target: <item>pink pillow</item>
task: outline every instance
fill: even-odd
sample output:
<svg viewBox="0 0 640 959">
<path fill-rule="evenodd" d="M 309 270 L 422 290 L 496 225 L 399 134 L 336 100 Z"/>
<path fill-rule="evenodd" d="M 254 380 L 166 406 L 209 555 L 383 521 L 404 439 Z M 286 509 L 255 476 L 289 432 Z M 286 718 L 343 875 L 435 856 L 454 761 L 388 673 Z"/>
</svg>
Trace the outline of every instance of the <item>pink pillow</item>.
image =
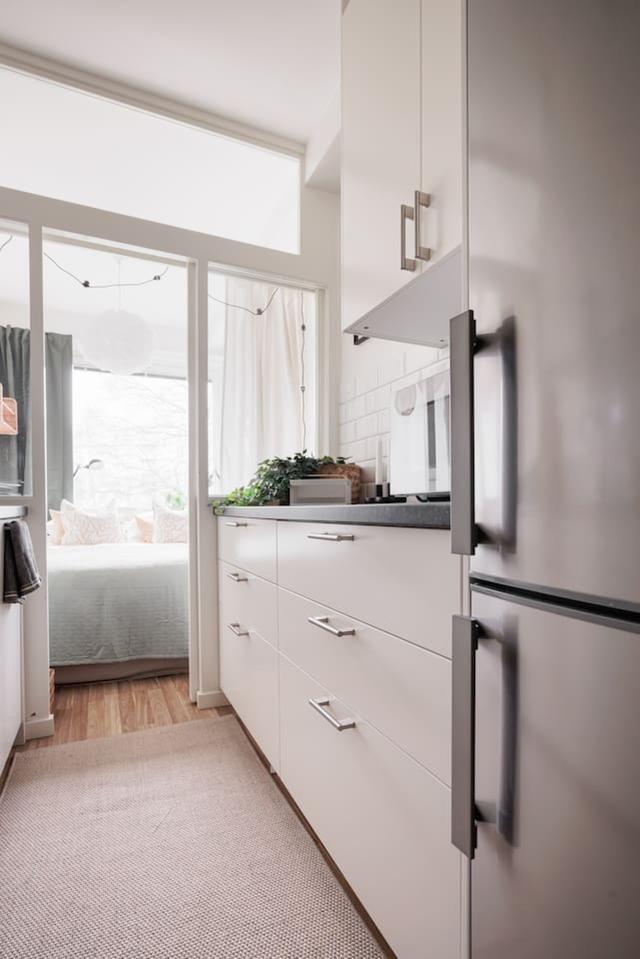
<svg viewBox="0 0 640 959">
<path fill-rule="evenodd" d="M 153 520 L 144 518 L 143 516 L 135 515 L 134 520 L 139 536 L 139 541 L 145 543 L 153 543 L 153 535 L 154 525 Z"/>
<path fill-rule="evenodd" d="M 115 509 L 102 513 L 89 513 L 78 508 L 68 501 L 63 500 L 61 506 L 61 514 L 64 527 L 64 534 L 62 538 L 62 545 L 93 545 L 109 543 L 119 543 L 124 540 Z"/>
</svg>

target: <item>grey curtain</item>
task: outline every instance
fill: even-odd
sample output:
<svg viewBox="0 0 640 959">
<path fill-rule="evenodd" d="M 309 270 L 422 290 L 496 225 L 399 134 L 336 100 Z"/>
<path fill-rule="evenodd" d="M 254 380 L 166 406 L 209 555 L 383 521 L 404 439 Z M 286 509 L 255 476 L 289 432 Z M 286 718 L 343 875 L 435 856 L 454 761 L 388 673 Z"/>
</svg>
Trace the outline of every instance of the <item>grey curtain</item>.
<svg viewBox="0 0 640 959">
<path fill-rule="evenodd" d="M 46 397 L 46 410 L 47 420 L 46 431 L 48 504 L 49 508 L 58 509 L 63 498 L 73 501 L 73 424 L 72 389 L 73 349 L 71 336 L 54 333 L 46 333 L 45 341 Z"/>
<path fill-rule="evenodd" d="M 48 332 L 45 337 L 46 392 L 47 416 L 48 507 L 58 509 L 62 498 L 73 499 L 72 389 L 72 372 L 73 366 L 72 337 Z M 30 350 L 30 330 L 0 326 L 0 377 L 5 395 L 16 398 L 18 411 L 18 436 L 0 436 L 0 492 L 29 495 L 32 490 L 31 406 L 29 376 Z"/>
<path fill-rule="evenodd" d="M 17 402 L 18 436 L 0 436 L 0 492 L 4 494 L 30 495 L 32 490 L 32 475 L 30 425 L 30 387 L 29 383 L 30 331 L 22 328 L 7 327 L 0 327 L 0 378 L 5 396 L 15 398 Z"/>
</svg>

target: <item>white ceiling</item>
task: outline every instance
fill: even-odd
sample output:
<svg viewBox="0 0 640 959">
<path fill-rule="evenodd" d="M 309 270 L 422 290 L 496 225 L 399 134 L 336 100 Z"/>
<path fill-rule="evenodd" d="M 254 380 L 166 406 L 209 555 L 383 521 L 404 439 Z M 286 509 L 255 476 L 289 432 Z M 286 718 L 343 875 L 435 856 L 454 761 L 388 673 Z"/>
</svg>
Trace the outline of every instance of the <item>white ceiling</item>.
<svg viewBox="0 0 640 959">
<path fill-rule="evenodd" d="M 332 98 L 339 81 L 341 0 L 133 0 L 8 0 L 2 0 L 1 42 L 122 82 L 305 143 Z"/>
</svg>

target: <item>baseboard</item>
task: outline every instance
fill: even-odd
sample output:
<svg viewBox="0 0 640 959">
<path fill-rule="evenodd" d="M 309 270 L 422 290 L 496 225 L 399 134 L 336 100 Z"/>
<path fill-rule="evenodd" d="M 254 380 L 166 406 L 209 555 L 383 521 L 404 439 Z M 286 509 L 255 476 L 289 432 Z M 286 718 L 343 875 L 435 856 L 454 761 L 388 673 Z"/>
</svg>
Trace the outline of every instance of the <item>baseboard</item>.
<svg viewBox="0 0 640 959">
<path fill-rule="evenodd" d="M 24 732 L 25 741 L 48 737 L 54 735 L 54 715 L 50 713 L 48 717 L 40 719 L 30 719 L 25 723 Z"/>
<path fill-rule="evenodd" d="M 205 709 L 224 706 L 228 705 L 228 701 L 220 689 L 206 692 L 198 691 L 196 695 L 196 703 L 199 709 Z"/>
</svg>

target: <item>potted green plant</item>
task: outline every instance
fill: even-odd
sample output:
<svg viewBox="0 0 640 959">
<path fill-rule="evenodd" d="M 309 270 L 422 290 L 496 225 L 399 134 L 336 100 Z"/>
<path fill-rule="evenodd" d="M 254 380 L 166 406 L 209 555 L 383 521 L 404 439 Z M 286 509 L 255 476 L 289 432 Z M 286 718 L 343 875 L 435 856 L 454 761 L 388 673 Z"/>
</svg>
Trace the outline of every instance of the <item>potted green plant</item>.
<svg viewBox="0 0 640 959">
<path fill-rule="evenodd" d="M 290 484 L 292 480 L 301 478 L 325 471 L 328 466 L 345 466 L 347 461 L 344 457 L 333 458 L 328 456 L 319 458 L 308 455 L 306 449 L 289 457 L 275 457 L 265 460 L 259 464 L 255 476 L 246 486 L 238 488 L 213 503 L 215 511 L 222 513 L 227 506 L 288 505 Z"/>
</svg>

